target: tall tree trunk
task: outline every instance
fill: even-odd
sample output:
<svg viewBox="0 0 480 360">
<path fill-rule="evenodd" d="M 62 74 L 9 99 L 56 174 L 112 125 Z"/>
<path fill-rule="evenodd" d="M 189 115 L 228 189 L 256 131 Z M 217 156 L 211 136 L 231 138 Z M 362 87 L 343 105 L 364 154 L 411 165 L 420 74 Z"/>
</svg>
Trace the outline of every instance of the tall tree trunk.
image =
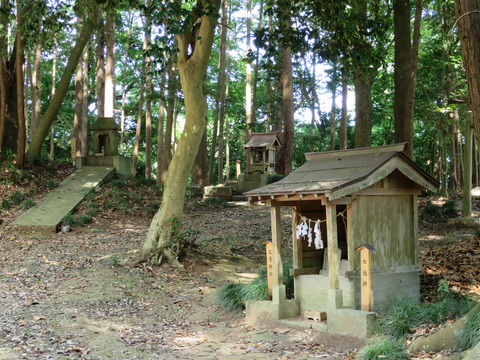
<svg viewBox="0 0 480 360">
<path fill-rule="evenodd" d="M 21 8 L 20 1 L 17 0 L 17 28 L 16 41 L 17 45 L 16 50 L 16 78 L 17 100 L 17 114 L 19 134 L 18 133 L 16 165 L 20 169 L 24 168 L 25 162 L 26 134 L 26 127 L 24 107 L 24 92 L 23 61 L 23 51 L 24 49 L 22 37 L 23 15 L 23 9 Z"/>
<path fill-rule="evenodd" d="M 163 187 L 162 177 L 161 175 L 163 166 L 164 148 L 164 133 L 165 111 L 165 103 L 164 98 L 162 95 L 160 98 L 158 119 L 157 136 L 157 177 L 156 175 L 157 184 L 160 188 Z M 166 81 L 165 77 L 165 73 L 163 70 L 160 77 L 159 85 L 161 94 L 165 94 L 165 85 Z"/>
<path fill-rule="evenodd" d="M 87 45 L 84 50 L 82 65 L 83 75 L 82 86 L 83 84 L 83 95 L 82 124 L 81 133 L 82 151 L 81 156 L 86 158 L 88 147 L 87 149 L 88 139 L 88 108 L 89 104 L 88 101 L 89 90 L 88 85 L 88 70 L 89 66 L 88 62 L 89 56 L 89 50 Z"/>
<path fill-rule="evenodd" d="M 210 152 L 209 169 L 208 171 L 209 175 L 209 183 L 213 183 L 213 173 L 215 161 L 215 155 L 218 149 L 219 154 L 218 157 L 218 161 L 220 164 L 220 147 L 218 130 L 219 132 L 219 121 L 221 110 L 221 108 L 225 106 L 225 95 L 227 52 L 228 27 L 229 17 L 229 0 L 224 0 L 222 3 L 222 13 L 220 35 L 220 56 L 218 68 L 218 77 L 216 99 L 214 114 L 213 132 Z M 217 181 L 221 182 L 218 178 L 218 170 L 220 165 L 217 166 Z"/>
<path fill-rule="evenodd" d="M 292 56 L 291 47 L 287 44 L 283 44 L 281 49 L 282 63 L 281 79 L 282 85 L 282 100 L 283 126 L 282 139 L 283 141 L 281 149 L 279 153 L 278 166 L 278 173 L 286 175 L 291 174 L 292 168 L 293 144 L 294 140 L 294 110 L 293 87 L 293 77 Z M 290 30 L 291 26 L 290 21 L 290 5 L 288 1 L 284 1 L 282 0 L 279 5 L 279 15 L 282 20 L 282 30 L 286 33 Z"/>
<path fill-rule="evenodd" d="M 137 165 L 138 161 L 139 147 L 141 136 L 141 132 L 143 112 L 144 95 L 145 89 L 143 78 L 144 77 L 142 73 L 142 79 L 139 92 L 139 98 L 137 114 L 136 133 L 134 143 L 133 155 L 132 164 L 132 176 L 136 177 L 137 171 Z M 145 68 L 143 65 L 143 69 Z"/>
<path fill-rule="evenodd" d="M 172 137 L 173 133 L 174 118 L 175 112 L 175 95 L 177 88 L 177 83 L 175 67 L 171 64 L 168 71 L 167 99 L 166 110 L 166 120 L 165 135 L 163 157 L 163 161 L 162 172 L 161 177 L 162 183 L 165 183 L 167 173 L 169 165 L 171 161 L 173 152 L 173 141 Z"/>
<path fill-rule="evenodd" d="M 256 53 L 254 71 L 253 84 L 252 107 L 251 114 L 252 118 L 252 122 L 255 123 L 256 121 L 257 87 L 258 79 L 259 65 L 260 51 L 260 47 L 256 46 Z M 263 0 L 260 0 L 259 19 L 258 25 L 257 29 L 260 30 L 263 26 L 263 4 L 264 6 Z"/>
<path fill-rule="evenodd" d="M 55 34 L 54 39 L 54 45 L 52 59 L 52 82 L 51 95 L 51 99 L 53 99 L 55 95 L 56 80 L 57 54 L 57 39 Z M 50 150 L 49 152 L 50 156 L 50 160 L 54 160 L 55 154 L 55 134 L 54 125 L 53 122 L 50 128 Z"/>
<path fill-rule="evenodd" d="M 330 148 L 332 151 L 335 150 L 335 144 L 336 122 L 336 99 L 337 77 L 337 68 L 336 63 L 334 60 L 333 66 L 332 73 L 333 71 L 332 78 L 332 83 L 331 81 L 332 87 L 332 99 L 331 108 L 330 121 L 331 125 L 330 132 Z"/>
<path fill-rule="evenodd" d="M 176 256 L 169 247 L 175 236 L 182 219 L 187 182 L 206 126 L 207 108 L 206 98 L 203 92 L 204 80 L 214 38 L 214 30 L 220 4 L 219 0 L 199 2 L 206 14 L 201 17 L 200 25 L 197 36 L 192 39 L 192 35 L 188 33 L 177 35 L 179 47 L 178 64 L 185 102 L 185 109 L 186 117 L 185 126 L 167 173 L 161 207 L 155 216 L 151 223 L 143 249 L 144 255 L 158 262 L 165 257 L 179 266 Z M 192 52 L 188 53 L 191 45 Z"/>
<path fill-rule="evenodd" d="M 152 168 L 152 73 L 151 58 L 148 54 L 145 59 L 146 86 L 145 91 L 146 91 L 145 102 L 145 141 L 146 153 L 145 176 L 146 180 L 151 178 Z M 145 18 L 145 41 L 144 48 L 146 52 L 150 49 L 151 37 L 151 22 L 149 13 L 146 11 Z M 151 6 L 151 1 L 147 1 L 147 6 Z"/>
<path fill-rule="evenodd" d="M 115 106 L 114 72 L 115 70 L 114 54 L 115 34 L 115 18 L 114 13 L 108 10 L 106 17 L 106 54 L 105 77 L 105 117 L 110 117 L 114 118 L 115 116 L 114 112 Z"/>
<path fill-rule="evenodd" d="M 74 47 L 71 51 L 64 71 L 57 87 L 55 95 L 42 117 L 28 149 L 26 155 L 27 161 L 32 164 L 40 159 L 41 148 L 47 134 L 60 108 L 64 98 L 68 90 L 69 85 L 77 64 L 83 52 L 84 48 L 88 42 L 92 33 L 93 33 L 96 13 L 96 9 L 92 9 L 90 16 L 83 22 L 83 27 Z"/>
<path fill-rule="evenodd" d="M 105 34 L 104 11 L 99 12 L 97 29 L 96 54 L 96 66 L 97 102 L 97 109 L 98 117 L 105 117 Z M 120 142 L 122 147 L 123 141 Z M 128 41 L 127 44 L 128 47 Z"/>
<path fill-rule="evenodd" d="M 310 97 L 310 106 L 311 118 L 310 141 L 310 152 L 314 152 L 315 146 L 315 138 L 316 130 L 315 132 L 316 124 L 316 105 L 317 101 L 316 90 L 316 56 L 315 52 L 312 52 L 312 74 L 311 87 L 311 91 L 310 91 L 313 96 Z"/>
<path fill-rule="evenodd" d="M 395 142 L 408 142 L 408 146 L 405 151 L 407 156 L 413 157 L 413 110 L 419 47 L 420 39 L 420 31 L 421 17 L 423 6 L 423 0 L 417 0 L 414 24 L 413 44 L 412 45 L 410 34 L 410 0 L 394 0 L 394 26 L 395 58 L 394 81 L 395 82 L 394 105 L 395 133 Z"/>
<path fill-rule="evenodd" d="M 75 157 L 82 157 L 82 148 L 84 144 L 81 139 L 81 136 L 83 124 L 83 78 L 83 61 L 79 61 L 76 68 L 75 83 L 75 102 L 74 125 L 74 130 L 75 148 L 76 152 Z M 78 26 L 80 26 L 82 20 L 79 16 L 78 21 Z"/>
<path fill-rule="evenodd" d="M 83 58 L 78 63 L 76 68 L 75 85 L 75 103 L 74 126 L 74 137 L 76 141 L 76 157 L 86 157 L 87 151 L 88 118 L 86 113 L 88 106 L 88 83 L 88 74 L 86 73 L 88 68 L 88 46 L 85 46 L 83 53 Z M 80 28 L 84 18 L 78 16 L 78 27 Z"/>
<path fill-rule="evenodd" d="M 480 50 L 480 3 L 476 0 L 455 0 L 455 11 L 457 19 L 457 26 L 461 45 L 461 49 L 466 75 L 469 91 L 471 108 L 472 112 L 476 139 L 480 142 Z"/>
<path fill-rule="evenodd" d="M 348 92 L 347 71 L 345 66 L 343 66 L 342 71 L 342 106 L 341 113 L 340 136 L 340 150 L 347 149 L 347 143 L 348 125 L 347 108 Z"/>
<path fill-rule="evenodd" d="M 31 92 L 32 103 L 31 124 L 31 132 L 34 133 L 41 116 L 41 99 L 40 95 L 41 85 L 41 81 L 40 66 L 42 58 L 41 46 L 39 38 L 34 48 L 34 59 L 31 85 L 32 83 Z"/>
<path fill-rule="evenodd" d="M 372 127 L 371 110 L 371 81 L 366 76 L 365 77 L 360 69 L 356 69 L 354 82 L 355 88 L 355 99 L 356 109 L 355 107 L 356 120 L 354 144 L 355 148 L 364 147 L 371 147 L 371 131 Z"/>
<path fill-rule="evenodd" d="M 123 85 L 121 102 L 120 119 L 120 142 L 119 149 L 120 155 L 124 155 L 124 145 L 125 115 L 126 97 L 129 90 L 133 87 L 133 83 L 128 84 L 124 83 Z M 133 26 L 134 17 L 132 14 L 128 20 L 128 25 L 126 44 L 127 44 L 125 52 L 125 57 L 129 56 L 130 45 L 131 29 Z M 103 98 L 105 97 L 103 89 Z"/>
<path fill-rule="evenodd" d="M 207 155 L 207 133 L 205 128 L 204 134 L 201 141 L 197 155 L 195 159 L 192 171 L 192 183 L 196 185 L 204 186 L 208 185 L 208 178 Z M 206 121 L 208 122 L 208 118 Z"/>
<path fill-rule="evenodd" d="M 249 59 L 246 63 L 246 81 L 245 86 L 246 92 L 245 99 L 246 121 L 246 129 L 247 133 L 246 136 L 247 140 L 251 137 L 252 129 L 252 95 L 251 72 L 251 64 Z M 246 25 L 247 37 L 247 51 L 249 55 L 251 51 L 251 25 L 252 19 L 251 12 L 252 2 L 251 0 L 247 0 L 247 21 Z"/>
<path fill-rule="evenodd" d="M 6 81 L 5 77 L 6 65 L 6 57 L 0 54 L 0 159 L 1 159 L 3 151 L 4 136 L 5 132 L 6 120 Z M 0 49 L 4 50 L 5 43 L 4 38 L 0 38 Z M 6 28 L 6 24 L 2 22 L 5 28 Z"/>
</svg>

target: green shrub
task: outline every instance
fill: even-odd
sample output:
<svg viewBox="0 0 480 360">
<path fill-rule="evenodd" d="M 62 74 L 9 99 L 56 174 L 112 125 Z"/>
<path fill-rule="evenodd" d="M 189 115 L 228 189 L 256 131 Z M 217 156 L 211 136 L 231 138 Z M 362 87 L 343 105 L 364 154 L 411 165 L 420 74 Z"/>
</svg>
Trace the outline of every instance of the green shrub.
<svg viewBox="0 0 480 360">
<path fill-rule="evenodd" d="M 430 201 L 427 201 L 425 204 L 424 209 L 425 210 L 423 210 L 426 215 L 435 216 L 439 214 L 439 206 L 438 206 L 434 204 Z"/>
<path fill-rule="evenodd" d="M 243 284 L 237 283 L 231 283 L 226 283 L 226 284 L 219 288 L 216 295 L 216 299 L 217 303 L 221 305 L 224 308 L 229 311 L 236 312 L 240 312 L 244 307 L 244 303 L 242 297 L 242 290 Z"/>
<path fill-rule="evenodd" d="M 410 332 L 413 327 L 415 326 L 419 319 L 420 309 L 418 300 L 412 297 L 402 296 L 401 297 L 393 298 L 389 300 L 380 313 L 380 315 L 376 321 L 377 333 L 390 336 L 396 339 L 400 339 Z"/>
<path fill-rule="evenodd" d="M 120 179 L 112 179 L 110 183 L 112 186 L 113 187 L 117 189 L 122 188 L 126 186 L 126 182 Z"/>
<path fill-rule="evenodd" d="M 24 198 L 23 194 L 19 191 L 15 191 L 10 197 L 11 201 L 16 205 L 20 204 L 23 200 Z"/>
<path fill-rule="evenodd" d="M 217 299 L 218 303 L 226 309 L 230 311 L 238 311 L 244 308 L 247 301 L 259 301 L 269 299 L 268 288 L 267 270 L 264 266 L 258 273 L 258 277 L 249 283 L 242 284 L 238 283 L 228 283 L 218 290 Z M 293 298 L 294 289 L 293 288 L 293 277 L 289 274 L 291 266 L 290 260 L 283 263 L 284 282 L 286 289 L 287 298 Z M 236 291 L 237 292 L 231 291 L 231 287 L 235 287 Z M 226 290 L 222 288 L 226 286 Z M 233 308 L 232 304 L 236 304 Z"/>
<path fill-rule="evenodd" d="M 480 311 L 475 314 L 470 316 L 466 319 L 465 328 L 461 332 L 459 336 L 455 345 L 455 349 L 458 351 L 463 351 L 468 349 L 474 346 L 480 342 Z"/>
<path fill-rule="evenodd" d="M 374 338 L 372 344 L 367 346 L 361 351 L 360 356 L 361 360 L 375 360 L 379 359 L 398 360 L 408 360 L 409 356 L 403 346 L 403 341 L 393 339 L 389 337 L 382 337 L 378 338 Z"/>
<path fill-rule="evenodd" d="M 89 202 L 93 202 L 95 201 L 95 197 L 96 197 L 95 193 L 91 192 L 90 192 L 85 195 L 84 199 Z"/>
<path fill-rule="evenodd" d="M 36 202 L 31 199 L 26 199 L 22 204 L 21 208 L 24 210 L 26 210 L 34 206 Z"/>
<path fill-rule="evenodd" d="M 80 225 L 89 224 L 87 223 L 92 223 L 93 221 L 92 217 L 86 214 L 79 215 L 81 216 L 76 217 L 76 224 Z"/>
<path fill-rule="evenodd" d="M 48 188 L 51 189 L 55 188 L 60 184 L 54 180 L 50 179 L 47 184 Z"/>
<path fill-rule="evenodd" d="M 96 208 L 90 208 L 85 212 L 85 216 L 86 215 L 90 217 L 92 217 L 96 215 L 98 211 Z"/>
<path fill-rule="evenodd" d="M 448 216 L 451 217 L 456 217 L 457 215 L 456 202 L 453 200 L 446 200 L 442 208 L 444 213 Z"/>
<path fill-rule="evenodd" d="M 64 225 L 69 225 L 71 226 L 76 224 L 76 220 L 73 214 L 70 213 L 65 216 L 62 221 Z"/>
<path fill-rule="evenodd" d="M 6 210 L 9 210 L 11 208 L 11 204 L 10 203 L 7 199 L 3 199 L 2 202 L 2 208 Z"/>
</svg>

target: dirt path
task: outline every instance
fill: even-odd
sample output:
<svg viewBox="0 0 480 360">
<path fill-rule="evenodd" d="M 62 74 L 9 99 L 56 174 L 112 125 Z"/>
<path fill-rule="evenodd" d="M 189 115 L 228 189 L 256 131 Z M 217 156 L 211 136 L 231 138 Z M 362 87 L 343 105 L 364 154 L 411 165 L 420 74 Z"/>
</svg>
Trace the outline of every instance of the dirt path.
<svg viewBox="0 0 480 360">
<path fill-rule="evenodd" d="M 100 359 L 307 359 L 315 358 L 334 359 L 352 359 L 355 351 L 351 349 L 362 345 L 341 337 L 319 337 L 311 331 L 281 328 L 262 330 L 244 327 L 242 316 L 223 312 L 215 303 L 215 291 L 227 280 L 247 280 L 254 276 L 263 257 L 261 239 L 269 234 L 268 221 L 268 210 L 263 207 L 245 208 L 225 208 L 195 207 L 186 212 L 185 223 L 195 228 L 199 252 L 210 254 L 209 258 L 201 257 L 190 260 L 188 273 L 180 274 L 168 267 L 154 268 L 147 266 L 123 266 L 122 261 L 130 254 L 141 248 L 148 224 L 144 218 L 131 218 L 117 222 L 111 219 L 99 219 L 91 226 L 78 228 L 71 232 L 45 236 L 39 234 L 21 235 L 11 232 L 7 222 L 0 231 L 0 359 L 60 359 L 67 358 Z M 287 212 L 284 220 L 287 227 L 289 221 Z"/>
</svg>

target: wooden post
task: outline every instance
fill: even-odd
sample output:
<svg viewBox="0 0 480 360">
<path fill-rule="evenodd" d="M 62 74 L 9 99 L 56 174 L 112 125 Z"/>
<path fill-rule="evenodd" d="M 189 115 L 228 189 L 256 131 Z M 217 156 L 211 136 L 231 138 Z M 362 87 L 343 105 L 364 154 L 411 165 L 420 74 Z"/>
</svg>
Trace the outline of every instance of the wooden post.
<svg viewBox="0 0 480 360">
<path fill-rule="evenodd" d="M 373 296 L 372 292 L 371 269 L 371 252 L 377 250 L 368 244 L 363 244 L 355 249 L 360 251 L 361 264 L 360 268 L 361 300 L 361 311 L 371 311 L 372 309 Z"/>
<path fill-rule="evenodd" d="M 268 290 L 268 292 L 270 296 L 272 295 L 273 281 L 274 277 L 273 268 L 273 245 L 271 241 L 267 241 L 263 243 L 266 245 L 266 250 L 267 270 Z"/>
<path fill-rule="evenodd" d="M 336 204 L 327 204 L 326 207 L 327 236 L 328 264 L 328 269 L 330 289 L 339 289 L 339 254 L 337 232 L 337 223 Z"/>
<path fill-rule="evenodd" d="M 273 285 L 283 285 L 283 267 L 281 253 L 281 230 L 280 207 L 273 205 L 271 207 L 271 215 L 272 237 L 273 261 L 274 261 L 273 268 L 273 272 L 274 280 Z"/>
</svg>

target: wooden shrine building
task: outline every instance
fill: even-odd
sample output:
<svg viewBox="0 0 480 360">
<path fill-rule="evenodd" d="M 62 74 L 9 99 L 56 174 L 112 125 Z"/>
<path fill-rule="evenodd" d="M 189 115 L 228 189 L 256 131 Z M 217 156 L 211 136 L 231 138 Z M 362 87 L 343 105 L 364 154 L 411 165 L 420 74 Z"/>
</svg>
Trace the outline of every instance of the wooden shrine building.
<svg viewBox="0 0 480 360">
<path fill-rule="evenodd" d="M 250 139 L 244 147 L 246 151 L 247 162 L 246 167 L 246 174 L 262 174 L 275 173 L 276 156 L 280 145 L 278 138 L 278 132 L 271 132 L 267 133 L 252 133 Z"/>
<path fill-rule="evenodd" d="M 313 311 L 326 313 L 328 332 L 365 337 L 373 313 L 360 310 L 361 278 L 359 249 L 376 249 L 371 254 L 371 310 L 385 302 L 389 297 L 403 294 L 419 296 L 419 279 L 418 214 L 417 197 L 424 189 L 434 192 L 438 190 L 438 182 L 418 167 L 403 153 L 406 143 L 387 146 L 306 154 L 307 162 L 282 180 L 245 193 L 251 201 L 263 201 L 271 207 L 271 219 L 273 250 L 273 282 L 272 301 L 250 303 L 247 307 L 247 321 L 265 316 L 275 319 L 291 318 Z M 293 267 L 290 272 L 294 277 L 294 299 L 287 301 L 283 282 L 280 207 L 290 207 L 292 211 Z"/>
<path fill-rule="evenodd" d="M 250 190 L 264 186 L 272 182 L 275 175 L 275 170 L 277 155 L 279 149 L 281 145 L 278 136 L 278 132 L 269 132 L 267 133 L 252 133 L 249 141 L 245 144 L 244 148 L 246 151 L 246 170 L 245 174 L 241 174 L 237 176 L 238 186 L 238 192 L 243 193 Z"/>
</svg>

